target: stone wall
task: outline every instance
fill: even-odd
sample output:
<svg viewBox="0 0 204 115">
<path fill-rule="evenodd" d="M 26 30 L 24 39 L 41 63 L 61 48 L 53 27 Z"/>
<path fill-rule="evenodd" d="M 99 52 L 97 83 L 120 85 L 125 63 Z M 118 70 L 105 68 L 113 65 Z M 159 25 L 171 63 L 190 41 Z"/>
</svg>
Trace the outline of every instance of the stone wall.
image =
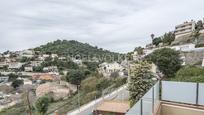
<svg viewBox="0 0 204 115">
<path fill-rule="evenodd" d="M 193 65 L 197 65 L 201 66 L 203 58 L 204 58 L 204 51 L 194 51 L 190 52 L 183 52 L 182 55 L 185 56 L 185 60 L 186 64 Z"/>
</svg>

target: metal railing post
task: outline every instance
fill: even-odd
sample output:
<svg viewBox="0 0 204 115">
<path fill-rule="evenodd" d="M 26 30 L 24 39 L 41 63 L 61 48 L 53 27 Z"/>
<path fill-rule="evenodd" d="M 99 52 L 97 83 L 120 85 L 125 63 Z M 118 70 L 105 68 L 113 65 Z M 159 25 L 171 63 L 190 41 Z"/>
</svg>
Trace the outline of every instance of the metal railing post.
<svg viewBox="0 0 204 115">
<path fill-rule="evenodd" d="M 197 83 L 196 88 L 196 105 L 198 105 L 199 97 L 199 83 Z"/>
<path fill-rule="evenodd" d="M 152 113 L 154 113 L 154 87 L 153 85 L 152 92 Z"/>
<path fill-rule="evenodd" d="M 140 114 L 143 115 L 143 99 L 141 99 L 140 107 L 141 109 L 140 110 Z"/>
</svg>

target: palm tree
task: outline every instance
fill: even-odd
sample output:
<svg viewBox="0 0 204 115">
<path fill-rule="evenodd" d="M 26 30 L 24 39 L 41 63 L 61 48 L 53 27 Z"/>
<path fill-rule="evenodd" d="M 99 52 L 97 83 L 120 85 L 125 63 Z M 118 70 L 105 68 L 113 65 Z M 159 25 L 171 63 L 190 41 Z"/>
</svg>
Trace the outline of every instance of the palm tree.
<svg viewBox="0 0 204 115">
<path fill-rule="evenodd" d="M 153 41 L 155 35 L 153 34 L 151 34 L 151 37 Z"/>
</svg>

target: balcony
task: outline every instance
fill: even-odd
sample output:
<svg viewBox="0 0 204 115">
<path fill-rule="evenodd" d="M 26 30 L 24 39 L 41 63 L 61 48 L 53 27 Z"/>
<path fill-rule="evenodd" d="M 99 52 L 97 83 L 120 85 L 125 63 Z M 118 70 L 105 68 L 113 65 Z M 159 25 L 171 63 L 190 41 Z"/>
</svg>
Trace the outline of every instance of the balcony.
<svg viewBox="0 0 204 115">
<path fill-rule="evenodd" d="M 181 82 L 179 82 L 163 81 L 156 83 L 139 101 L 125 114 L 128 115 L 204 115 L 204 83 Z"/>
</svg>

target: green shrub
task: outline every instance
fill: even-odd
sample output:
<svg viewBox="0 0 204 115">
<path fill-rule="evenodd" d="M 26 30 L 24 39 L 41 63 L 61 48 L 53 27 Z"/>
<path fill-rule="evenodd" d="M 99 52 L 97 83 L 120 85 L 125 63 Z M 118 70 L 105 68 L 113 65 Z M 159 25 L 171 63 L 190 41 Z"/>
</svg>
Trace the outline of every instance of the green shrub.
<svg viewBox="0 0 204 115">
<path fill-rule="evenodd" d="M 204 68 L 193 66 L 186 66 L 182 68 L 176 73 L 176 74 L 175 78 L 170 79 L 170 80 L 177 81 L 194 82 L 204 82 Z"/>
<path fill-rule="evenodd" d="M 49 98 L 45 96 L 44 97 L 40 97 L 35 103 L 35 107 L 38 112 L 39 113 L 43 115 L 47 112 L 49 103 Z"/>
</svg>

